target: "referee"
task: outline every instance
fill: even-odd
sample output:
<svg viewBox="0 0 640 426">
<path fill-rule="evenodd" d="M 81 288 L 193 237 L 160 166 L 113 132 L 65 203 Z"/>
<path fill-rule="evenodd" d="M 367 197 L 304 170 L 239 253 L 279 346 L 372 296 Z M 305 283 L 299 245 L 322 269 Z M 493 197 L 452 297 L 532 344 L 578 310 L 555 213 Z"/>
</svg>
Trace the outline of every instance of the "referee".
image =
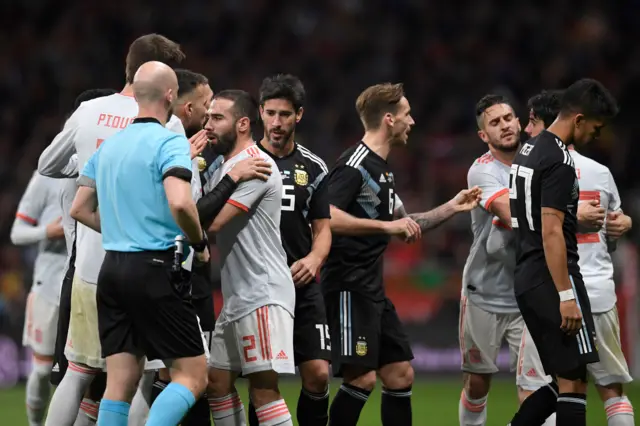
<svg viewBox="0 0 640 426">
<path fill-rule="evenodd" d="M 97 297 L 98 319 L 102 354 L 107 364 L 107 389 L 101 402 L 98 423 L 119 426 L 127 426 L 129 406 L 142 371 L 142 357 L 164 360 L 171 369 L 172 382 L 156 400 L 150 411 L 147 425 L 154 426 L 178 423 L 203 392 L 207 384 L 205 351 L 195 310 L 188 300 L 190 285 L 172 274 L 174 238 L 183 233 L 196 253 L 196 260 L 207 261 L 209 254 L 190 187 L 191 175 L 190 147 L 187 139 L 164 128 L 177 96 L 178 86 L 176 75 L 170 67 L 160 62 L 147 62 L 138 69 L 133 82 L 133 91 L 139 106 L 138 117 L 128 127 L 105 141 L 87 163 L 78 180 L 79 188 L 70 214 L 78 221 L 102 234 L 106 255 L 98 278 Z"/>
</svg>

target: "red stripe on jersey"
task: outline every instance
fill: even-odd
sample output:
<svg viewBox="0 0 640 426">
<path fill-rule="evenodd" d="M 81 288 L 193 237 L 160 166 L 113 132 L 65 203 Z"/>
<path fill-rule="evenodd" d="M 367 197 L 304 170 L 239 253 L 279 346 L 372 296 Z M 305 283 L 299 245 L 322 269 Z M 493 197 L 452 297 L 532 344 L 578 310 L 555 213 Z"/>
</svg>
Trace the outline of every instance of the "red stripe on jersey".
<svg viewBox="0 0 640 426">
<path fill-rule="evenodd" d="M 491 196 L 486 202 L 485 205 L 485 209 L 489 210 L 492 203 L 496 199 L 502 195 L 508 193 L 510 189 L 506 188 L 502 188 L 504 189 L 498 191 Z"/>
<path fill-rule="evenodd" d="M 37 220 L 25 214 L 17 212 L 19 213 L 16 214 L 16 218 L 20 219 L 30 224 L 31 225 L 37 225 Z"/>
<path fill-rule="evenodd" d="M 576 234 L 577 242 L 579 244 L 589 244 L 598 243 L 602 240 L 600 240 L 600 236 L 598 233 L 578 234 L 580 233 Z"/>
<path fill-rule="evenodd" d="M 579 198 L 580 201 L 586 201 L 595 200 L 599 202 L 601 201 L 600 191 L 580 191 Z"/>
<path fill-rule="evenodd" d="M 226 202 L 246 212 L 250 211 L 249 210 L 249 208 L 241 203 L 238 202 L 230 199 Z"/>
</svg>

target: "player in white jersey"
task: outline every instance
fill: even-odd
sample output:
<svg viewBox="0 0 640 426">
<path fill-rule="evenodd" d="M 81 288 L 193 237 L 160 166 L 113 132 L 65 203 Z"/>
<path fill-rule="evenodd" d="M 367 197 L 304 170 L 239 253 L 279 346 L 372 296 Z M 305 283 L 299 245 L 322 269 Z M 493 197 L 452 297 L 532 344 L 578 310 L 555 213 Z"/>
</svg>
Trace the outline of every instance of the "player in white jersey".
<svg viewBox="0 0 640 426">
<path fill-rule="evenodd" d="M 17 245 L 25 245 L 38 244 L 38 254 L 34 263 L 33 282 L 27 301 L 23 340 L 23 345 L 31 348 L 33 355 L 33 367 L 28 379 L 26 391 L 26 399 L 27 415 L 30 426 L 41 425 L 43 420 L 50 392 L 49 378 L 52 368 L 56 337 L 60 289 L 65 268 L 66 252 L 58 197 L 61 181 L 45 177 L 35 171 L 20 201 L 10 236 L 12 242 Z"/>
<path fill-rule="evenodd" d="M 295 304 L 295 289 L 280 236 L 280 212 L 282 197 L 282 181 L 277 166 L 273 160 L 256 146 L 251 134 L 251 122 L 258 118 L 257 105 L 248 93 L 237 90 L 219 92 L 212 102 L 205 128 L 215 150 L 224 157 L 224 162 L 207 185 L 205 192 L 213 185 L 217 185 L 236 163 L 250 157 L 259 157 L 271 165 L 273 172 L 266 182 L 251 180 L 238 185 L 228 201 L 214 220 L 208 231 L 215 232 L 222 261 L 221 279 L 222 283 L 223 308 L 216 325 L 212 340 L 208 394 L 215 426 L 245 425 L 244 408 L 235 388 L 235 380 L 241 372 L 249 381 L 250 395 L 261 425 L 293 425 L 286 403 L 278 391 L 278 374 L 293 374 L 295 370 L 293 355 L 293 319 Z"/>
<path fill-rule="evenodd" d="M 588 371 L 594 380 L 600 396 L 604 404 L 609 426 L 634 426 L 633 407 L 623 391 L 623 385 L 632 381 L 620 342 L 620 330 L 616 304 L 615 284 L 613 280 L 613 266 L 610 253 L 611 243 L 631 229 L 631 218 L 621 212 L 621 202 L 615 182 L 609 169 L 570 148 L 570 153 L 574 162 L 580 188 L 580 207 L 590 203 L 607 213 L 606 217 L 592 215 L 591 225 L 581 221 L 577 237 L 580 269 L 590 301 L 596 331 L 599 362 L 587 366 Z M 520 353 L 517 380 L 519 385 L 531 392 L 551 381 L 545 374 L 534 342 L 525 328 Z M 556 92 L 543 92 L 529 100 L 530 120 L 525 130 L 532 138 L 552 123 L 558 113 L 560 93 Z M 548 422 L 550 426 L 556 423 Z"/>
<path fill-rule="evenodd" d="M 64 128 L 40 156 L 38 169 L 43 175 L 59 177 L 75 152 L 78 156 L 78 169 L 82 169 L 100 143 L 131 123 L 138 113 L 138 106 L 133 96 L 132 83 L 134 74 L 143 63 L 152 60 L 168 63 L 181 62 L 185 57 L 178 44 L 160 35 L 150 34 L 136 39 L 129 48 L 126 63 L 126 85 L 120 93 L 83 102 L 66 122 Z M 76 269 L 72 287 L 72 308 L 68 338 L 65 354 L 69 361 L 69 368 L 53 396 L 46 425 L 65 426 L 73 424 L 83 395 L 96 374 L 104 368 L 105 364 L 102 357 L 97 325 L 96 292 L 97 279 L 105 253 L 103 249 L 101 235 L 78 223 L 76 238 Z M 168 128 L 184 135 L 184 130 L 179 119 L 173 115 L 167 124 Z M 142 383 L 150 396 L 153 377 Z M 198 173 L 193 173 L 198 182 L 191 182 L 195 192 L 200 193 Z"/>
<path fill-rule="evenodd" d="M 519 312 L 513 289 L 513 276 L 515 268 L 515 258 L 509 253 L 514 250 L 512 233 L 510 229 L 509 188 L 510 166 L 520 144 L 520 123 L 509 101 L 501 95 L 486 95 L 476 105 L 476 115 L 479 137 L 489 146 L 489 151 L 475 161 L 468 172 L 468 187 L 479 186 L 482 190 L 481 208 L 471 211 L 472 227 L 474 238 L 463 274 L 462 295 L 459 324 L 459 335 L 464 385 L 459 404 L 459 420 L 461 426 L 474 425 L 484 425 L 486 421 L 486 404 L 492 375 L 498 371 L 496 364 L 497 356 L 503 340 L 508 343 L 511 355 L 511 365 L 515 370 L 518 348 L 524 324 Z"/>
</svg>

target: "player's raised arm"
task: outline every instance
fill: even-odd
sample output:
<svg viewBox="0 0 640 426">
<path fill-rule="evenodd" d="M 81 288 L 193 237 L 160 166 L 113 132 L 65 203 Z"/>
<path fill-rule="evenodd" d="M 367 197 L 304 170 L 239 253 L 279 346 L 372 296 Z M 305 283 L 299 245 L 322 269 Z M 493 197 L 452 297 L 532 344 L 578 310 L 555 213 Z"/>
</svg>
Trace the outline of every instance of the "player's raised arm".
<svg viewBox="0 0 640 426">
<path fill-rule="evenodd" d="M 414 220 L 420 228 L 421 232 L 423 232 L 437 227 L 448 220 L 456 214 L 462 212 L 469 211 L 477 207 L 482 193 L 481 189 L 477 187 L 460 191 L 453 199 L 442 205 L 426 212 L 420 213 L 407 214 L 407 218 Z M 404 211 L 404 207 L 400 213 Z"/>
<path fill-rule="evenodd" d="M 73 166 L 72 156 L 76 153 L 76 149 L 74 141 L 75 137 L 80 126 L 80 120 L 81 110 L 79 107 L 66 122 L 62 130 L 42 153 L 39 158 L 38 165 L 38 172 L 47 177 L 60 178 L 71 177 L 78 171 Z"/>
<path fill-rule="evenodd" d="M 209 229 L 217 216 L 234 193 L 240 183 L 255 179 L 263 181 L 267 181 L 271 173 L 271 164 L 260 158 L 251 157 L 243 160 L 234 165 L 222 179 L 213 189 L 198 200 L 197 207 L 201 223 L 204 229 Z"/>
<path fill-rule="evenodd" d="M 570 332 L 576 332 L 580 329 L 582 322 L 582 316 L 576 303 L 568 269 L 567 248 L 563 230 L 564 216 L 572 201 L 572 193 L 575 181 L 575 169 L 570 165 L 563 163 L 556 163 L 543 172 L 541 179 L 541 233 L 546 263 L 561 300 L 560 307 L 562 318 L 562 328 Z"/>
</svg>

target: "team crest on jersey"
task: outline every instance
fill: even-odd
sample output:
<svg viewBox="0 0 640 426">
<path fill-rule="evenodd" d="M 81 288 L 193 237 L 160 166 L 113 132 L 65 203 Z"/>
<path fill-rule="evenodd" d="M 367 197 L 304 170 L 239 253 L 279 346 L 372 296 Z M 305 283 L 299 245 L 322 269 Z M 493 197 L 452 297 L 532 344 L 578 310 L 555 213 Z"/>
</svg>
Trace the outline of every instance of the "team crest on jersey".
<svg viewBox="0 0 640 426">
<path fill-rule="evenodd" d="M 301 186 L 305 186 L 308 185 L 308 173 L 304 170 L 302 170 L 296 169 L 294 173 L 294 179 L 295 183 Z"/>
<path fill-rule="evenodd" d="M 359 356 L 364 356 L 366 355 L 368 350 L 367 346 L 367 342 L 364 340 L 358 340 L 356 343 L 356 354 Z"/>
<path fill-rule="evenodd" d="M 197 160 L 198 168 L 200 172 L 204 171 L 205 170 L 207 166 L 207 162 L 206 161 L 203 157 L 199 156 L 198 155 Z"/>
</svg>

